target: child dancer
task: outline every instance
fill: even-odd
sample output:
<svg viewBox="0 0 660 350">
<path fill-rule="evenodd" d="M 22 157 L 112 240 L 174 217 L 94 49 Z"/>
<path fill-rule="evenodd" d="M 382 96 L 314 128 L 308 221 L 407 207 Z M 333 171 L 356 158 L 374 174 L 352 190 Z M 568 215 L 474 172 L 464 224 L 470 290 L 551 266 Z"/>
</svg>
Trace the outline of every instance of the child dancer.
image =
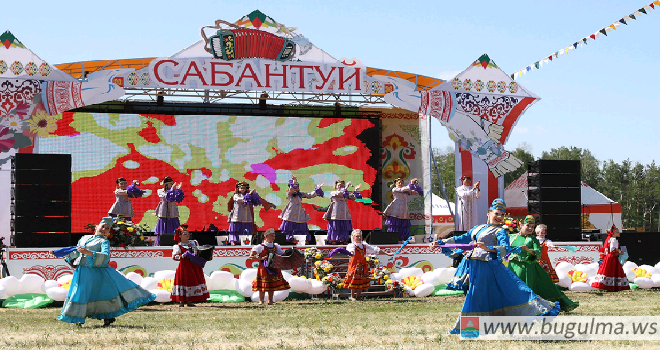
<svg viewBox="0 0 660 350">
<path fill-rule="evenodd" d="M 165 176 L 161 184 L 164 187 L 156 192 L 161 200 L 157 206 L 155 214 L 158 218 L 157 224 L 155 230 L 156 240 L 155 245 L 160 245 L 160 234 L 167 234 L 174 233 L 176 229 L 180 226 L 179 218 L 178 203 L 181 203 L 185 196 L 181 187 L 182 183 L 176 184 L 170 176 Z"/>
<path fill-rule="evenodd" d="M 611 228 L 608 232 L 608 235 L 601 249 L 602 263 L 600 266 L 594 281 L 591 287 L 611 291 L 630 290 L 629 283 L 618 257 L 622 254 L 619 245 L 617 238 L 621 235 L 618 229 L 614 224 Z"/>
<path fill-rule="evenodd" d="M 271 228 L 264 232 L 264 243 L 254 246 L 251 251 L 250 258 L 255 258 L 260 261 L 256 278 L 252 284 L 252 291 L 259 291 L 259 305 L 263 305 L 266 292 L 268 293 L 268 305 L 274 305 L 273 297 L 274 291 L 281 290 L 285 290 L 290 288 L 289 284 L 284 278 L 280 269 L 266 267 L 264 263 L 270 253 L 281 255 L 284 253 L 279 244 L 274 243 L 275 237 L 275 230 Z"/>
<path fill-rule="evenodd" d="M 385 224 L 389 226 L 387 232 L 399 232 L 399 242 L 400 244 L 407 240 L 410 235 L 410 230 L 411 222 L 409 218 L 408 205 L 407 201 L 408 196 L 418 194 L 423 196 L 423 191 L 418 184 L 418 180 L 415 178 L 411 180 L 408 186 L 404 186 L 404 182 L 402 178 L 396 178 L 392 187 L 393 200 L 388 206 L 382 214 L 386 217 Z"/>
<path fill-rule="evenodd" d="M 134 216 L 134 212 L 132 204 L 129 198 L 137 198 L 142 197 L 145 191 L 143 191 L 138 188 L 139 183 L 136 179 L 132 181 L 131 185 L 128 185 L 126 179 L 121 177 L 116 180 L 117 187 L 114 192 L 116 200 L 108 212 L 109 217 L 119 217 L 124 220 L 128 221 L 132 221 L 132 217 Z"/>
<path fill-rule="evenodd" d="M 182 308 L 186 302 L 189 307 L 195 306 L 193 302 L 198 301 L 206 301 L 210 296 L 208 292 L 202 267 L 193 263 L 189 257 L 193 252 L 194 248 L 199 246 L 198 242 L 194 240 L 190 240 L 190 234 L 188 230 L 188 225 L 181 225 L 175 232 L 174 240 L 180 242 L 173 246 L 172 256 L 174 260 L 179 261 L 179 265 L 177 268 L 172 289 L 171 298 L 174 301 L 179 301 Z"/>
<path fill-rule="evenodd" d="M 255 190 L 250 191 L 248 182 L 237 182 L 235 194 L 231 197 L 228 203 L 229 217 L 227 222 L 230 222 L 229 229 L 229 234 L 228 241 L 230 245 L 240 245 L 239 234 L 253 234 L 256 230 L 254 222 L 254 206 L 261 205 L 262 201 L 265 209 L 276 208 L 273 204 L 268 202 L 261 198 Z"/>
<path fill-rule="evenodd" d="M 362 230 L 356 229 L 351 232 L 351 238 L 352 242 L 346 248 L 352 255 L 349 261 L 348 270 L 345 279 L 343 283 L 345 287 L 351 290 L 351 297 L 348 299 L 355 302 L 361 295 L 362 290 L 368 288 L 370 285 L 370 267 L 366 260 L 367 255 L 372 254 L 379 254 L 381 251 L 379 247 L 370 245 L 362 242 Z M 382 252 L 389 256 L 393 256 L 393 253 Z"/>
<path fill-rule="evenodd" d="M 353 229 L 351 221 L 351 217 L 346 200 L 350 199 L 353 200 L 362 198 L 362 195 L 358 192 L 360 185 L 355 186 L 355 191 L 351 192 L 346 189 L 350 187 L 350 181 L 347 185 L 343 180 L 337 180 L 335 184 L 335 191 L 331 191 L 331 203 L 327 211 L 324 215 L 324 219 L 328 221 L 327 232 L 328 230 L 327 240 L 331 245 L 342 244 L 347 244 L 350 237 L 350 234 Z"/>
<path fill-rule="evenodd" d="M 289 200 L 283 211 L 278 217 L 283 220 L 279 230 L 284 233 L 286 233 L 286 241 L 293 244 L 294 238 L 294 232 L 298 232 L 298 234 L 306 234 L 306 245 L 311 244 L 312 238 L 308 228 L 307 222 L 311 219 L 302 206 L 302 198 L 313 198 L 317 196 L 323 197 L 324 193 L 321 188 L 324 184 L 317 185 L 314 192 L 306 193 L 299 191 L 299 184 L 296 177 L 292 175 L 292 179 L 289 182 L 287 196 Z"/>
<path fill-rule="evenodd" d="M 535 232 L 542 249 L 541 256 L 537 259 L 540 265 L 548 274 L 554 283 L 558 283 L 558 277 L 553 267 L 549 258 L 548 251 L 549 247 L 554 247 L 553 242 L 549 239 L 547 239 L 547 225 L 541 224 L 536 227 Z"/>
</svg>

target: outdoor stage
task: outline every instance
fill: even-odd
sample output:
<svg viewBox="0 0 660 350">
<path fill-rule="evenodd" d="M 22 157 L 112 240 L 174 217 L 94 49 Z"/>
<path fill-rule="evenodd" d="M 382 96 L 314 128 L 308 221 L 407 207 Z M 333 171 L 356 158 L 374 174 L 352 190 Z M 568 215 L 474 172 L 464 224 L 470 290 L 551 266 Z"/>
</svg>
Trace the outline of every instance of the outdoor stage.
<svg viewBox="0 0 660 350">
<path fill-rule="evenodd" d="M 130 272 L 134 272 L 146 277 L 163 270 L 176 270 L 178 263 L 171 258 L 173 248 L 165 246 L 160 247 L 118 248 L 112 248 L 110 265 L 125 274 Z M 8 266 L 11 274 L 19 279 L 22 274 L 36 274 L 47 280 L 55 280 L 64 275 L 73 273 L 72 269 L 60 258 L 56 258 L 50 251 L 57 248 L 8 248 Z M 452 260 L 444 255 L 439 253 L 439 249 L 431 249 L 428 244 L 410 244 L 403 249 L 401 253 L 393 257 L 380 256 L 382 266 L 392 270 L 398 271 L 403 268 L 420 268 L 425 271 L 451 266 Z M 238 246 L 236 247 L 216 247 L 214 252 L 213 259 L 207 263 L 204 272 L 208 275 L 215 271 L 228 271 L 238 277 L 243 270 L 257 267 L 257 260 L 249 258 L 251 246 Z M 549 249 L 549 256 L 554 266 L 563 261 L 576 265 L 581 263 L 588 264 L 598 261 L 600 244 L 589 242 L 568 242 L 560 243 L 554 242 L 558 247 Z M 394 252 L 399 249 L 400 245 L 381 245 L 380 248 L 386 252 Z M 325 256 L 338 246 L 317 246 Z M 572 253 L 560 247 L 569 245 L 579 248 L 576 252 Z M 311 246 L 296 246 L 297 249 L 303 250 Z M 292 274 L 296 275 L 300 271 L 293 270 Z"/>
</svg>

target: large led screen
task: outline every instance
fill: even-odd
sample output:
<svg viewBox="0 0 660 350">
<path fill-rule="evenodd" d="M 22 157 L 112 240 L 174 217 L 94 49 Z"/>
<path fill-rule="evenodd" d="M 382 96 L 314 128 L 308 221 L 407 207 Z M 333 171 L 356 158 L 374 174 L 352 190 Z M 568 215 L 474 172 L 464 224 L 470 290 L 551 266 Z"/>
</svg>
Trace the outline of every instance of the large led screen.
<svg viewBox="0 0 660 350">
<path fill-rule="evenodd" d="M 47 137 L 39 138 L 35 151 L 39 153 L 72 153 L 72 232 L 84 232 L 85 225 L 99 222 L 114 202 L 115 180 L 119 177 L 139 181 L 142 189 L 147 191 L 144 197 L 131 200 L 136 214 L 132 221 L 149 224 L 153 229 L 157 220 L 153 213 L 159 201 L 156 193 L 164 176 L 171 176 L 176 183 L 182 182 L 185 198 L 179 206 L 181 223 L 188 223 L 194 231 L 213 224 L 221 229 L 227 229 L 228 199 L 234 194 L 236 182 L 246 181 L 264 198 L 278 207 L 267 211 L 260 207 L 255 208 L 255 222 L 260 229 L 278 228 L 282 221 L 277 217 L 286 204 L 287 183 L 293 174 L 298 177 L 302 191 L 312 192 L 317 184 L 324 183 L 325 198 L 315 198 L 304 201 L 305 209 L 312 219 L 309 223 L 311 230 L 326 229 L 327 223 L 318 209 L 330 205 L 329 195 L 337 178 L 362 185 L 361 192 L 366 200 L 361 202 L 349 201 L 354 228 L 372 229 L 381 227 L 382 219 L 370 198 L 379 199 L 380 193 L 372 194 L 377 176 L 378 144 L 377 121 L 368 119 L 210 115 L 162 115 L 95 113 L 63 113 L 55 131 Z"/>
</svg>

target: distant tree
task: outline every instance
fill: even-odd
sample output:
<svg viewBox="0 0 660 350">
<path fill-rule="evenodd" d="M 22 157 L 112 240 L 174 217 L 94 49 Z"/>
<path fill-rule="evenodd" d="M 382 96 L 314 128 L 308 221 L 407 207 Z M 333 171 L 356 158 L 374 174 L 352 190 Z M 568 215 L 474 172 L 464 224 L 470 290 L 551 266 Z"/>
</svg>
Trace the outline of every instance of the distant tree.
<svg viewBox="0 0 660 350">
<path fill-rule="evenodd" d="M 523 142 L 516 149 L 510 153 L 514 156 L 522 161 L 523 165 L 515 171 L 504 174 L 504 184 L 505 188 L 510 185 L 513 181 L 517 180 L 521 175 L 527 171 L 527 163 L 535 160 L 532 154 L 532 149 L 531 145 Z"/>
<path fill-rule="evenodd" d="M 558 148 L 554 148 L 547 152 L 542 153 L 541 159 L 558 160 L 581 160 L 581 178 L 583 182 L 594 188 L 598 188 L 601 180 L 601 175 L 600 162 L 588 149 L 584 149 L 571 146 L 570 148 L 562 146 Z"/>
<path fill-rule="evenodd" d="M 442 149 L 438 148 L 434 148 L 433 153 L 441 178 L 450 200 L 453 201 L 453 189 L 455 185 L 455 162 L 454 147 L 448 146 Z M 440 182 L 438 179 L 435 169 L 432 167 L 433 188 L 432 192 L 442 197 L 440 189 Z"/>
</svg>

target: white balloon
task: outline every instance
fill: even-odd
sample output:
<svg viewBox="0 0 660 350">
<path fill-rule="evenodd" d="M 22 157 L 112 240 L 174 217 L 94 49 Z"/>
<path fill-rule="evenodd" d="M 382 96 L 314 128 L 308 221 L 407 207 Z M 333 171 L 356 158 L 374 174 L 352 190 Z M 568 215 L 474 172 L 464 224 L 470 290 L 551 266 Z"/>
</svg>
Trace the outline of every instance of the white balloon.
<svg viewBox="0 0 660 350">
<path fill-rule="evenodd" d="M 237 290 L 241 295 L 245 297 L 249 297 L 253 295 L 252 287 L 252 283 L 246 281 L 242 279 L 238 280 L 238 286 Z"/>
<path fill-rule="evenodd" d="M 17 294 L 20 294 L 21 290 L 21 286 L 20 282 L 16 277 L 12 276 L 10 276 L 0 279 L 0 286 L 4 286 L 5 290 L 6 297 L 10 297 Z"/>
<path fill-rule="evenodd" d="M 565 274 L 569 272 L 567 271 L 573 270 L 576 268 L 571 264 L 567 262 L 562 261 L 556 265 L 555 270 L 558 276 L 560 274 Z"/>
<path fill-rule="evenodd" d="M 595 271 L 590 265 L 586 264 L 579 264 L 575 266 L 575 270 L 580 271 L 586 274 L 588 277 L 595 276 L 597 272 L 597 268 Z"/>
<path fill-rule="evenodd" d="M 176 272 L 173 270 L 163 270 L 155 272 L 153 277 L 158 280 L 169 279 L 174 279 L 175 277 Z"/>
<path fill-rule="evenodd" d="M 651 279 L 653 282 L 653 287 L 660 287 L 660 274 L 655 274 L 653 275 L 652 275 Z"/>
<path fill-rule="evenodd" d="M 142 275 L 139 274 L 134 272 L 130 272 L 126 274 L 125 277 L 133 282 L 138 285 L 141 285 L 143 279 Z"/>
<path fill-rule="evenodd" d="M 414 293 L 414 290 L 409 287 L 410 286 L 404 285 L 404 292 L 408 294 L 408 295 L 412 297 L 412 296 L 416 295 Z"/>
<path fill-rule="evenodd" d="M 582 282 L 575 282 L 571 285 L 570 290 L 573 291 L 586 291 L 595 290 L 589 284 Z"/>
<path fill-rule="evenodd" d="M 642 269 L 643 269 L 652 274 L 657 274 L 658 272 L 658 271 L 654 266 L 646 265 L 642 265 L 638 267 Z"/>
<path fill-rule="evenodd" d="M 53 280 L 46 280 L 44 283 L 44 285 L 42 287 L 43 292 L 45 293 L 45 291 L 51 288 L 59 287 L 59 283 L 57 281 Z"/>
<path fill-rule="evenodd" d="M 155 300 L 156 302 L 163 303 L 172 301 L 171 298 L 171 293 L 165 290 L 161 289 L 150 289 L 149 292 L 156 295 L 156 299 Z"/>
<path fill-rule="evenodd" d="M 286 271 L 283 270 L 281 271 L 283 276 L 284 280 L 288 282 L 288 281 L 294 276 Z"/>
<path fill-rule="evenodd" d="M 403 278 L 400 273 L 396 273 L 390 273 L 390 279 L 394 281 L 399 281 Z"/>
<path fill-rule="evenodd" d="M 634 271 L 633 270 L 628 268 L 629 269 L 624 269 L 624 273 L 625 273 L 627 278 L 630 283 L 633 283 L 634 281 L 637 277 Z"/>
<path fill-rule="evenodd" d="M 631 270 L 632 270 L 638 267 L 638 265 L 631 261 L 626 261 L 623 266 L 624 270 L 628 269 Z"/>
<path fill-rule="evenodd" d="M 293 276 L 288 282 L 292 291 L 299 293 L 308 293 L 311 288 L 311 284 L 310 280 L 295 276 Z"/>
<path fill-rule="evenodd" d="M 157 289 L 157 287 L 159 280 L 153 277 L 144 277 L 140 285 L 143 289 L 150 290 Z"/>
<path fill-rule="evenodd" d="M 280 291 L 275 291 L 273 295 L 273 301 L 276 302 L 280 302 L 285 300 L 289 295 L 290 290 L 278 290 Z"/>
<path fill-rule="evenodd" d="M 562 275 L 558 275 L 558 284 L 563 287 L 566 288 L 570 288 L 570 287 L 573 282 L 571 278 L 571 277 L 566 274 L 560 274 Z"/>
<path fill-rule="evenodd" d="M 246 269 L 241 272 L 240 279 L 251 283 L 253 281 L 256 279 L 257 271 L 257 269 L 251 268 L 247 269 Z"/>
<path fill-rule="evenodd" d="M 239 279 L 235 278 L 233 280 L 232 278 L 231 284 L 232 285 L 228 286 L 228 289 L 237 291 L 239 290 L 238 285 Z"/>
<path fill-rule="evenodd" d="M 60 287 L 53 287 L 46 289 L 46 290 L 45 294 L 51 299 L 52 299 L 56 301 L 63 301 L 65 300 L 67 296 L 69 291 L 67 289 Z"/>
<path fill-rule="evenodd" d="M 315 280 L 311 280 L 311 288 L 310 288 L 308 293 L 311 294 L 320 294 L 327 290 L 327 288 L 321 281 Z"/>
<path fill-rule="evenodd" d="M 0 285 L 0 299 L 5 299 L 6 297 L 5 298 L 6 292 L 6 288 L 4 286 Z"/>
<path fill-rule="evenodd" d="M 71 281 L 73 276 L 72 274 L 66 274 L 57 279 L 57 282 L 60 284 L 64 284 Z"/>
<path fill-rule="evenodd" d="M 433 285 L 434 287 L 440 285 L 440 279 L 437 273 L 432 272 L 434 271 L 430 271 L 425 273 L 424 273 L 421 279 L 422 279 L 423 283 L 428 283 Z"/>
<path fill-rule="evenodd" d="M 403 268 L 399 270 L 399 274 L 401 275 L 401 278 L 403 278 L 411 276 L 416 276 L 420 278 L 421 278 L 424 272 L 421 268 Z"/>
<path fill-rule="evenodd" d="M 435 287 L 433 284 L 428 283 L 424 283 L 424 284 L 417 286 L 414 290 L 414 295 L 417 297 L 425 297 L 430 295 L 434 291 Z"/>
<path fill-rule="evenodd" d="M 211 283 L 207 286 L 209 290 L 222 290 L 233 289 L 233 284 L 234 275 L 227 271 L 214 271 L 209 278 Z"/>
<path fill-rule="evenodd" d="M 637 284 L 640 287 L 638 288 L 648 289 L 653 287 L 654 283 L 651 279 L 644 277 L 638 277 L 634 279 L 633 283 Z"/>
<path fill-rule="evenodd" d="M 449 283 L 455 274 L 456 268 L 439 268 L 432 271 L 437 274 L 439 279 L 439 284 L 445 284 Z"/>
<path fill-rule="evenodd" d="M 591 284 L 592 286 L 595 281 L 596 283 L 596 277 L 594 276 L 592 277 L 591 277 L 587 280 L 587 284 L 591 286 Z"/>
<path fill-rule="evenodd" d="M 259 302 L 259 293 L 260 292 L 256 291 L 252 293 L 250 297 L 253 302 Z M 267 299 L 267 295 L 264 295 L 265 302 Z"/>
<path fill-rule="evenodd" d="M 595 271 L 596 271 L 596 275 L 598 271 L 600 266 L 599 266 L 598 262 L 593 262 L 595 263 L 588 264 L 589 267 Z"/>
<path fill-rule="evenodd" d="M 660 262 L 659 262 L 654 266 L 659 272 L 660 270 Z"/>
</svg>

